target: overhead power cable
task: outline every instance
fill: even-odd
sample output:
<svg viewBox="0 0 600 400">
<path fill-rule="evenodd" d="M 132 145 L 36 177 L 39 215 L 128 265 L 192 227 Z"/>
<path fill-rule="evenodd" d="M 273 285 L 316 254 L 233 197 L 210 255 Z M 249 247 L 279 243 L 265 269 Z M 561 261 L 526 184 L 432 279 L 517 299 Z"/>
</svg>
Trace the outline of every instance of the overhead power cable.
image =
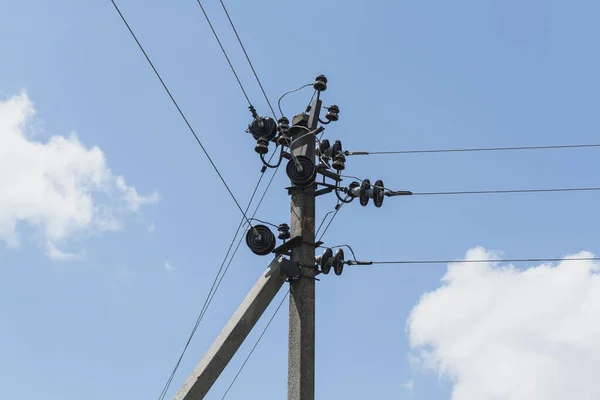
<svg viewBox="0 0 600 400">
<path fill-rule="evenodd" d="M 561 145 L 539 146 L 502 147 L 478 148 L 467 148 L 445 149 L 434 149 L 412 150 L 388 151 L 346 151 L 343 153 L 347 156 L 360 155 L 383 155 L 406 154 L 442 153 L 474 152 L 506 151 L 536 150 L 549 149 L 566 149 L 587 148 L 600 147 L 600 144 L 574 144 L 572 145 Z"/>
<path fill-rule="evenodd" d="M 245 220 L 243 217 L 231 241 L 225 256 L 215 277 L 193 328 L 183 349 L 159 397 L 159 400 L 164 399 L 190 343 L 210 306 L 214 297 L 238 250 L 244 236 L 242 235 L 233 253 L 231 253 L 233 247 L 240 230 L 244 224 Z M 277 172 L 277 168 L 273 174 L 260 199 L 253 213 L 252 219 L 259 209 L 270 187 Z M 253 201 L 262 180 L 264 176 L 264 172 L 262 172 L 256 185 L 246 208 L 247 213 Z M 276 154 L 274 152 L 271 158 Z M 226 261 L 229 257 L 229 262 Z"/>
<path fill-rule="evenodd" d="M 276 121 L 277 117 L 262 84 L 246 50 L 237 31 L 228 11 L 223 1 L 224 0 L 219 0 L 226 14 L 230 24 L 244 53 L 249 64 L 258 83 L 266 101 Z M 198 0 L 198 4 L 202 7 L 200 1 Z"/>
<path fill-rule="evenodd" d="M 284 296 L 273 314 L 263 330 L 244 361 L 224 394 L 221 400 L 224 400 L 232 387 L 243 370 L 266 332 L 270 326 L 272 322 L 278 313 L 284 302 L 289 296 L 289 289 L 285 296 Z"/>
<path fill-rule="evenodd" d="M 286 96 L 289 94 L 302 90 L 304 88 L 311 86 L 313 86 L 313 83 L 309 83 L 304 85 L 296 89 L 291 90 L 284 93 L 278 100 L 278 108 L 282 116 L 284 115 L 284 114 L 281 107 L 281 100 Z"/>
<path fill-rule="evenodd" d="M 363 261 L 358 265 L 371 265 L 400 264 L 408 265 L 411 264 L 449 264 L 472 263 L 505 263 L 528 262 L 551 262 L 574 261 L 600 261 L 600 257 L 581 257 L 579 258 L 535 258 L 513 259 L 485 259 L 463 260 L 408 260 L 386 261 Z M 350 265 L 352 265 L 354 261 L 350 261 Z"/>
<path fill-rule="evenodd" d="M 592 191 L 599 191 L 600 187 L 586 187 L 584 188 L 560 188 L 538 189 L 521 189 L 499 190 L 492 190 L 470 191 L 457 191 L 435 192 L 413 192 L 412 195 L 415 196 L 422 196 L 445 195 L 460 195 L 483 194 L 497 194 L 520 193 L 537 193 L 560 192 Z"/>
<path fill-rule="evenodd" d="M 227 183 L 206 149 L 175 99 L 168 88 L 164 81 L 152 62 L 130 26 L 114 0 L 111 0 L 112 3 L 122 20 L 132 36 L 148 62 L 179 113 L 202 150 L 233 200 L 247 222 L 251 225 L 247 217 L 240 204 Z"/>
<path fill-rule="evenodd" d="M 220 48 L 228 63 L 246 99 L 250 106 L 252 106 L 251 102 L 246 92 L 236 71 L 232 64 L 232 63 L 213 26 L 200 0 L 197 0 L 197 2 L 200 7 L 211 30 L 214 36 L 218 43 Z"/>
<path fill-rule="evenodd" d="M 337 215 L 345 203 L 340 203 L 338 208 L 337 206 L 336 209 L 333 215 L 329 221 L 325 228 L 321 234 L 318 240 L 319 241 L 321 241 L 329 228 Z"/>
</svg>

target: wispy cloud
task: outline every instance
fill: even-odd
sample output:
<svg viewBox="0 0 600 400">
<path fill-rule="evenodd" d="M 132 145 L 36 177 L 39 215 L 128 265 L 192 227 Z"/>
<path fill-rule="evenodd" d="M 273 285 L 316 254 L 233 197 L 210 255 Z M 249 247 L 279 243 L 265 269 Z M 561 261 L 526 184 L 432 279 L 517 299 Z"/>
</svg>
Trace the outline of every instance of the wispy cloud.
<svg viewBox="0 0 600 400">
<path fill-rule="evenodd" d="M 175 270 L 175 269 L 169 261 L 165 261 L 164 264 L 164 269 L 169 272 L 171 272 Z"/>
</svg>

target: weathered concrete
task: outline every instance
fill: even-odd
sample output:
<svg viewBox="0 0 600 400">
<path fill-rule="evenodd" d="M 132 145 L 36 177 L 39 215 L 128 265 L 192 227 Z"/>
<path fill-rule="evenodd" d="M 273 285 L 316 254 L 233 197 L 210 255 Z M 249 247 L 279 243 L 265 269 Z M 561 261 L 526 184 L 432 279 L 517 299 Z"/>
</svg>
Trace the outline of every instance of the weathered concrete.
<svg viewBox="0 0 600 400">
<path fill-rule="evenodd" d="M 298 192 L 292 194 L 291 205 L 291 237 L 301 236 L 303 240 L 302 244 L 292 250 L 291 260 L 301 263 L 301 278 L 290 283 L 288 362 L 288 400 L 314 400 L 315 374 L 315 267 L 315 185 L 311 185 Z M 291 151 L 293 155 L 304 155 L 310 158 L 314 163 L 316 139 L 314 135 L 307 135 L 301 131 L 296 136 L 305 136 L 296 142 Z M 317 127 L 321 102 L 317 97 L 312 105 L 312 111 L 307 123 L 307 128 L 312 131 Z"/>
<path fill-rule="evenodd" d="M 283 285 L 285 279 L 280 270 L 280 259 L 274 259 L 226 325 L 174 398 L 176 400 L 198 400 L 203 399 L 246 338 L 256 323 Z"/>
</svg>

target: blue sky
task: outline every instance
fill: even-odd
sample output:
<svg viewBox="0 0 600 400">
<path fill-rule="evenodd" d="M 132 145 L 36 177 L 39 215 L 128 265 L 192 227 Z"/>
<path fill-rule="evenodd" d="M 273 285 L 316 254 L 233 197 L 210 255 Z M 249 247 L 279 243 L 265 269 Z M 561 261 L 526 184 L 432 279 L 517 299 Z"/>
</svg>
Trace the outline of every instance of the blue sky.
<svg viewBox="0 0 600 400">
<path fill-rule="evenodd" d="M 36 111 L 32 141 L 40 143 L 75 132 L 82 147 L 101 149 L 111 178 L 122 175 L 145 203 L 118 216 L 122 229 L 76 230 L 59 237 L 63 252 L 85 253 L 84 259 L 68 261 L 49 258 L 42 229 L 30 223 L 18 222 L 19 247 L 0 240 L 0 397 L 10 399 L 112 399 L 156 399 L 188 335 L 239 220 L 237 210 L 109 2 L 33 1 L 0 4 L 0 93 L 4 102 L 25 90 Z M 323 101 L 340 106 L 340 121 L 327 127 L 327 138 L 342 140 L 345 149 L 370 150 L 597 143 L 600 57 L 596 54 L 600 5 L 592 1 L 474 1 L 306 1 L 301 3 L 270 0 L 226 3 L 271 100 L 324 74 L 330 79 Z M 360 259 L 459 259 L 474 245 L 501 251 L 508 257 L 558 257 L 583 251 L 599 252 L 595 193 L 561 193 L 487 196 L 425 197 L 386 199 L 383 208 L 345 205 L 325 237 L 327 244 L 350 243 Z M 373 399 L 449 399 L 453 383 L 411 361 L 406 319 L 423 294 L 437 289 L 447 267 L 422 265 L 347 269 L 342 277 L 326 276 L 317 286 L 317 394 L 318 398 Z M 261 170 L 252 139 L 243 131 L 251 119 L 244 99 L 195 1 L 124 0 L 119 5 L 238 198 L 246 203 Z M 597 149 L 555 151 L 358 157 L 348 159 L 347 172 L 403 190 L 423 191 L 598 186 Z M 269 261 L 242 247 L 175 377 L 170 394 L 178 389 Z M 287 380 L 287 322 L 283 311 L 275 320 L 227 398 L 282 399 Z M 257 110 L 265 115 L 269 112 L 217 0 L 204 4 Z M 276 223 L 288 222 L 287 176 L 280 171 L 257 217 Z M 253 333 L 207 398 L 220 399 L 259 331 Z M 288 117 L 302 111 L 311 96 L 310 89 L 284 98 L 283 108 Z M 333 196 L 318 199 L 318 217 L 334 208 Z M 111 202 L 111 191 L 93 195 L 96 203 Z M 4 172 L 18 168 L 5 161 Z"/>
</svg>

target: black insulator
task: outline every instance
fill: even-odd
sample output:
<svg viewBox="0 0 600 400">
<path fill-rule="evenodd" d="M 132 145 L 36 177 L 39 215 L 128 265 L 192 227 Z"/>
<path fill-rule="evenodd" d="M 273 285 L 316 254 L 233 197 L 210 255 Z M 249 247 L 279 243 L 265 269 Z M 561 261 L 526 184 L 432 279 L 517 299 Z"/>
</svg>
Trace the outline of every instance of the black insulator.
<svg viewBox="0 0 600 400">
<path fill-rule="evenodd" d="M 335 156 L 339 153 L 342 153 L 342 149 L 343 150 L 341 141 L 337 140 L 336 140 L 332 148 L 332 155 Z"/>
<path fill-rule="evenodd" d="M 283 117 L 278 120 L 278 131 L 282 134 L 289 136 L 289 120 L 285 117 Z"/>
<path fill-rule="evenodd" d="M 345 163 L 346 159 L 344 155 L 340 153 L 338 153 L 335 157 L 332 166 L 335 170 L 340 171 L 344 170 L 345 168 Z"/>
<path fill-rule="evenodd" d="M 260 117 L 260 118 L 253 120 L 251 124 L 249 125 L 248 130 L 253 136 L 255 139 L 264 138 L 269 141 L 273 139 L 277 132 L 277 124 L 272 118 L 268 117 Z"/>
<path fill-rule="evenodd" d="M 382 206 L 384 198 L 384 185 L 382 180 L 377 180 L 374 185 L 373 190 L 373 197 L 374 205 L 378 208 Z"/>
<path fill-rule="evenodd" d="M 323 274 L 328 274 L 330 271 L 331 267 L 331 263 L 333 256 L 333 252 L 331 248 L 326 248 L 326 249 L 323 254 L 318 260 L 319 265 Z"/>
<path fill-rule="evenodd" d="M 318 149 L 319 151 L 319 155 L 322 156 L 327 156 L 329 155 L 327 151 L 328 150 L 329 150 L 331 146 L 329 140 L 327 139 L 323 139 L 325 140 L 320 141 Z"/>
<path fill-rule="evenodd" d="M 278 238 L 282 240 L 285 240 L 290 239 L 291 235 L 290 232 L 290 228 L 288 224 L 284 223 L 283 223 L 278 226 Z"/>
<path fill-rule="evenodd" d="M 327 120 L 332 121 L 338 121 L 339 119 L 339 108 L 337 105 L 333 105 L 328 107 L 328 111 L 325 117 L 326 117 Z"/>
<path fill-rule="evenodd" d="M 263 154 L 263 155 L 268 153 L 268 148 L 269 142 L 267 139 L 263 138 L 259 138 L 254 149 L 258 154 Z"/>
<path fill-rule="evenodd" d="M 277 138 L 277 144 L 281 146 L 289 146 L 289 145 L 291 142 L 291 140 L 289 136 L 282 134 L 280 134 Z"/>
<path fill-rule="evenodd" d="M 324 75 L 320 75 L 316 77 L 315 82 L 313 85 L 314 89 L 320 92 L 323 91 L 325 91 L 327 88 L 327 79 Z"/>
<path fill-rule="evenodd" d="M 314 162 L 309 157 L 302 155 L 297 155 L 287 162 L 286 172 L 292 183 L 296 186 L 305 187 L 313 183 L 316 177 L 316 168 Z M 300 164 L 300 169 L 297 164 L 298 163 Z"/>
<path fill-rule="evenodd" d="M 361 206 L 365 206 L 368 204 L 369 200 L 369 193 L 368 193 L 371 187 L 369 179 L 366 179 L 362 182 L 361 187 L 359 199 Z"/>
<path fill-rule="evenodd" d="M 334 258 L 333 259 L 333 263 L 334 273 L 338 276 L 342 274 L 344 266 L 344 253 L 342 249 L 338 249 L 335 254 Z"/>
<path fill-rule="evenodd" d="M 358 182 L 354 181 L 348 186 L 348 195 L 352 196 L 353 198 L 357 197 L 354 195 L 354 189 L 358 188 L 362 185 Z"/>
<path fill-rule="evenodd" d="M 246 237 L 246 242 L 251 251 L 255 254 L 260 255 L 266 255 L 270 253 L 274 250 L 276 242 L 274 235 L 268 227 L 264 225 L 255 225 L 247 232 Z"/>
</svg>

